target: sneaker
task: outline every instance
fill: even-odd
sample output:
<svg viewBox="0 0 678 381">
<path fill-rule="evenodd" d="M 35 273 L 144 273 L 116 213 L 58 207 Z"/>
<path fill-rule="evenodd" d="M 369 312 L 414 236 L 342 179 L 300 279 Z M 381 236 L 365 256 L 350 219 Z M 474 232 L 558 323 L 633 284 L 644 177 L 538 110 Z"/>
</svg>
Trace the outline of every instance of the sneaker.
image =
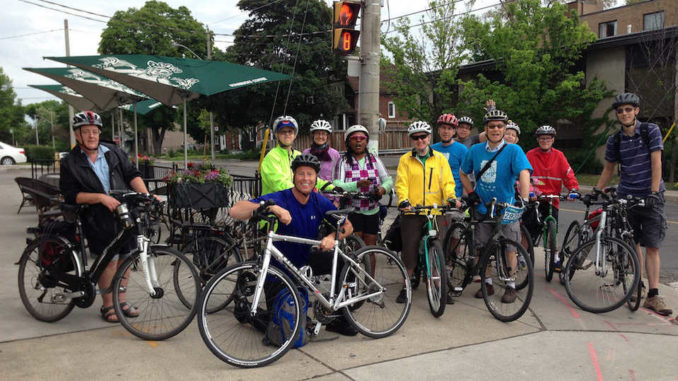
<svg viewBox="0 0 678 381">
<path fill-rule="evenodd" d="M 397 298 L 396 299 L 396 303 L 403 304 L 407 302 L 407 294 L 406 289 L 402 289 Z"/>
<path fill-rule="evenodd" d="M 561 261 L 559 260 L 554 262 L 554 272 L 559 273 L 561 273 Z"/>
<path fill-rule="evenodd" d="M 501 299 L 501 302 L 507 304 L 514 303 L 517 297 L 517 293 L 515 288 L 510 287 L 506 287 L 503 295 Z"/>
<path fill-rule="evenodd" d="M 446 304 L 449 305 L 455 304 L 455 302 L 449 292 L 447 295 Z"/>
<path fill-rule="evenodd" d="M 478 275 L 474 275 L 472 281 L 476 283 L 481 281 L 481 277 Z"/>
<path fill-rule="evenodd" d="M 494 294 L 494 290 L 493 285 L 487 284 L 486 287 L 488 296 L 490 296 Z M 480 299 L 482 299 L 483 298 L 482 287 L 475 293 L 474 297 Z"/>
<path fill-rule="evenodd" d="M 641 296 L 641 300 L 645 299 L 647 291 L 645 286 L 643 283 L 642 287 Z M 629 299 L 631 303 L 635 303 L 637 298 L 637 293 L 633 292 Z"/>
<path fill-rule="evenodd" d="M 664 316 L 668 316 L 672 314 L 672 310 L 666 306 L 665 302 L 664 302 L 663 298 L 657 295 L 657 296 L 646 298 L 645 303 L 644 301 L 643 307 L 652 310 L 658 314 Z"/>
<path fill-rule="evenodd" d="M 339 317 L 328 323 L 326 327 L 326 331 L 336 332 L 342 335 L 349 336 L 353 336 L 357 335 L 358 331 L 343 317 Z"/>
</svg>

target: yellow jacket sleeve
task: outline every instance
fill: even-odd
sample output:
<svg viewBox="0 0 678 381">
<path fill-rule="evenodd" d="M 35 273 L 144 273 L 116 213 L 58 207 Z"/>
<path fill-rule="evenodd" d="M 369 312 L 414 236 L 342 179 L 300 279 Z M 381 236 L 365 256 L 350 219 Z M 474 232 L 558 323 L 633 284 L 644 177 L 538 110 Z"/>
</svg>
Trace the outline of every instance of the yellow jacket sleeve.
<svg viewBox="0 0 678 381">
<path fill-rule="evenodd" d="M 409 153 L 401 156 L 397 170 L 397 176 L 395 186 L 395 190 L 398 197 L 399 202 L 409 200 L 409 188 L 408 179 L 409 177 L 408 168 L 405 162 Z"/>
</svg>

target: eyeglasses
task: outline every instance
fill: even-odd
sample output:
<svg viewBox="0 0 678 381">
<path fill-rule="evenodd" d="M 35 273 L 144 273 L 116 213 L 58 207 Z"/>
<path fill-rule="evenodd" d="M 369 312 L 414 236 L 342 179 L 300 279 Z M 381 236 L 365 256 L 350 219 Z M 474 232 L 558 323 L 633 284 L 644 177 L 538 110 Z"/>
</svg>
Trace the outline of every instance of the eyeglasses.
<svg viewBox="0 0 678 381">
<path fill-rule="evenodd" d="M 549 136 L 551 135 L 547 136 L 542 136 L 538 137 L 538 140 L 541 141 L 549 141 L 553 139 L 553 136 Z"/>
<path fill-rule="evenodd" d="M 620 107 L 616 109 L 616 113 L 619 114 L 621 114 L 625 112 L 628 113 L 632 112 L 635 109 L 632 107 L 623 107 L 625 108 Z"/>
<path fill-rule="evenodd" d="M 351 141 L 360 142 L 365 140 L 368 138 L 365 136 L 360 135 L 358 136 L 352 136 L 348 139 Z"/>
<path fill-rule="evenodd" d="M 96 136 L 100 135 L 100 131 L 98 129 L 94 130 L 83 130 L 81 129 L 80 131 L 81 135 L 85 135 Z"/>
<path fill-rule="evenodd" d="M 415 141 L 419 140 L 423 140 L 429 136 L 425 134 L 423 135 L 414 135 L 410 136 L 411 140 Z"/>
<path fill-rule="evenodd" d="M 290 129 L 284 129 L 277 131 L 278 134 L 285 135 L 292 135 L 294 134 L 294 130 Z"/>
<path fill-rule="evenodd" d="M 501 129 L 505 127 L 505 125 L 501 124 L 494 124 L 492 125 L 487 125 L 488 129 Z"/>
</svg>

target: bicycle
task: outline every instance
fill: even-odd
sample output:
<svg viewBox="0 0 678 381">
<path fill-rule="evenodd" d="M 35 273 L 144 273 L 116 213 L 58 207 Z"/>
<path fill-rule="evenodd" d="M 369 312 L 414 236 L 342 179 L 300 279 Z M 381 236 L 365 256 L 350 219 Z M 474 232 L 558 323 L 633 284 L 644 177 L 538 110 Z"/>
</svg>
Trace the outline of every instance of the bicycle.
<svg viewBox="0 0 678 381">
<path fill-rule="evenodd" d="M 638 256 L 633 246 L 629 245 L 628 233 L 616 238 L 616 229 L 623 233 L 624 226 L 623 221 L 617 222 L 621 212 L 625 214 L 625 209 L 630 201 L 634 205 L 641 204 L 632 199 L 620 199 L 615 196 L 611 197 L 601 191 L 594 189 L 594 193 L 584 197 L 583 201 L 587 204 L 603 206 L 596 232 L 592 239 L 582 243 L 570 256 L 564 271 L 565 288 L 572 301 L 585 311 L 596 313 L 602 313 L 611 311 L 626 303 L 634 292 L 639 292 L 640 273 Z M 603 201 L 596 201 L 600 195 Z"/>
<path fill-rule="evenodd" d="M 507 322 L 519 319 L 529 307 L 534 287 L 533 265 L 525 248 L 519 243 L 505 237 L 500 228 L 502 224 L 510 224 L 519 220 L 524 209 L 494 200 L 486 204 L 488 211 L 485 215 L 478 216 L 475 212 L 469 213 L 464 222 L 453 223 L 447 231 L 443 248 L 446 257 L 446 265 L 449 272 L 448 285 L 453 295 L 460 296 L 467 285 L 472 282 L 473 275 L 480 274 L 483 299 L 490 313 L 500 321 Z M 517 295 L 516 301 L 512 303 L 504 303 L 500 300 L 501 296 L 494 297 L 494 293 L 488 291 L 486 279 L 492 279 L 493 287 L 508 288 L 514 282 Z M 475 237 L 475 227 L 482 222 L 494 225 L 489 240 L 480 251 L 476 248 Z M 512 260 L 507 254 L 510 245 L 516 249 L 516 259 Z M 498 208 L 503 209 L 503 213 L 498 212 Z"/>
<path fill-rule="evenodd" d="M 445 260 L 441 243 L 439 237 L 439 228 L 436 216 L 443 215 L 448 212 L 457 211 L 457 209 L 446 206 L 438 206 L 434 204 L 433 206 L 411 206 L 409 210 L 401 210 L 401 215 L 405 216 L 410 215 L 421 215 L 426 217 L 426 221 L 421 225 L 422 234 L 419 241 L 417 259 L 418 263 L 415 269 L 416 275 L 412 274 L 415 279 L 421 279 L 422 273 L 426 280 L 427 297 L 431 314 L 435 317 L 440 317 L 444 312 L 446 307 L 447 289 L 447 272 L 445 269 Z"/>
<path fill-rule="evenodd" d="M 32 316 L 40 321 L 53 322 L 64 318 L 75 306 L 86 308 L 94 304 L 97 292 L 96 284 L 109 263 L 130 237 L 136 237 L 137 249 L 123 261 L 112 280 L 110 289 L 99 292 L 112 292 L 114 310 L 123 327 L 136 336 L 148 340 L 163 340 L 178 334 L 190 323 L 196 311 L 195 307 L 189 308 L 178 300 L 176 290 L 172 290 L 174 267 L 181 263 L 186 264 L 179 280 L 186 296 L 191 298 L 194 307 L 200 291 L 197 274 L 186 257 L 176 250 L 165 246 L 152 244 L 146 235 L 149 222 L 149 213 L 153 213 L 154 198 L 149 195 L 132 192 L 127 193 L 111 192 L 121 203 L 116 209 L 116 217 L 122 229 L 104 251 L 88 269 L 87 262 L 89 250 L 80 215 L 88 207 L 84 205 L 61 205 L 66 219 L 75 223 L 73 240 L 59 235 L 45 234 L 30 241 L 19 261 L 18 284 L 20 297 L 25 307 Z M 139 306 L 140 316 L 132 317 L 125 315 L 120 304 L 120 293 L 125 293 L 130 305 Z"/>
<path fill-rule="evenodd" d="M 235 366 L 248 368 L 262 366 L 277 360 L 287 352 L 297 336 L 302 316 L 297 283 L 309 289 L 315 300 L 314 306 L 313 335 L 317 334 L 322 324 L 342 314 L 355 329 L 364 335 L 374 338 L 386 337 L 396 332 L 406 320 L 411 306 L 411 291 L 405 267 L 396 259 L 393 265 L 387 263 L 396 256 L 386 249 L 374 246 L 365 247 L 350 255 L 345 254 L 335 240 L 329 291 L 316 287 L 310 267 L 297 268 L 272 244 L 277 240 L 318 246 L 321 241 L 277 234 L 269 227 L 265 250 L 256 260 L 239 263 L 226 268 L 212 278 L 205 287 L 198 304 L 198 325 L 202 339 L 213 354 L 223 361 Z M 264 295 L 265 290 L 270 288 L 287 289 L 294 299 L 291 333 L 279 347 L 267 346 L 260 320 L 267 320 L 270 310 L 270 295 Z M 266 214 L 266 210 L 271 203 L 262 203 L 254 214 L 256 219 L 264 219 L 271 228 L 277 218 Z M 352 209 L 328 211 L 325 215 L 337 219 L 335 231 L 340 232 L 342 216 L 348 214 Z M 407 303 L 397 304 L 395 300 L 404 284 L 407 291 Z M 368 256 L 375 256 L 376 267 L 365 268 Z M 208 305 L 225 305 L 220 311 L 210 312 Z M 340 257 L 345 265 L 339 274 L 337 267 Z M 271 264 L 273 258 L 279 265 Z M 337 288 L 337 279 L 342 280 Z"/>
</svg>

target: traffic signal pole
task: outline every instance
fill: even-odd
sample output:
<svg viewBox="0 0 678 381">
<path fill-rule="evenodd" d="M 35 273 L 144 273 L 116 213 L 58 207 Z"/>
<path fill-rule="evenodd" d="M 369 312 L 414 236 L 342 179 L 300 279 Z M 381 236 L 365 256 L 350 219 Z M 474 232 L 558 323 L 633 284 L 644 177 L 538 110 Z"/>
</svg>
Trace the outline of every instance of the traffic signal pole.
<svg viewBox="0 0 678 381">
<path fill-rule="evenodd" d="M 371 153 L 378 154 L 379 147 L 379 131 L 378 120 L 379 116 L 380 54 L 380 24 L 381 0 L 364 0 L 363 12 L 360 29 L 360 55 L 361 67 L 359 83 L 359 118 L 360 124 L 366 127 L 369 132 L 369 144 L 368 148 Z"/>
</svg>

